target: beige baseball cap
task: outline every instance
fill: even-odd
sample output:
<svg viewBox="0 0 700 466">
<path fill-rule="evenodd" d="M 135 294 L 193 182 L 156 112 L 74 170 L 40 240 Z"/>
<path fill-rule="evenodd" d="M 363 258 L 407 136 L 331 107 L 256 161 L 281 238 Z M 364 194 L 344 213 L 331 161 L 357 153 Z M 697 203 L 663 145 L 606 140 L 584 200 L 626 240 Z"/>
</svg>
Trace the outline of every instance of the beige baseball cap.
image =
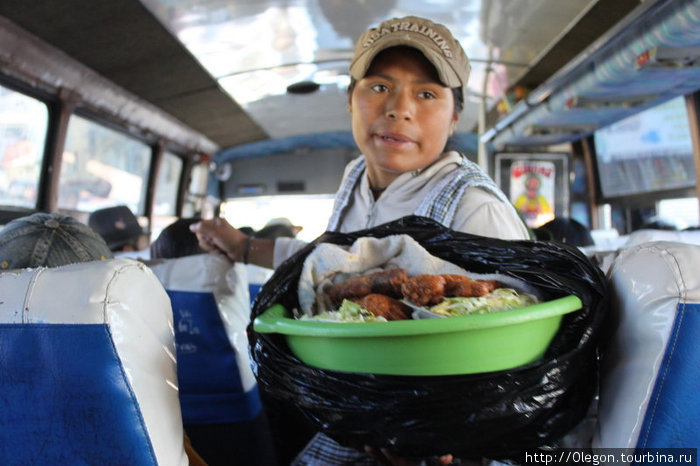
<svg viewBox="0 0 700 466">
<path fill-rule="evenodd" d="M 398 46 L 407 46 L 419 49 L 435 67 L 442 83 L 448 87 L 460 87 L 464 98 L 471 67 L 467 56 L 460 44 L 445 26 L 420 17 L 409 16 L 402 18 L 395 18 L 383 22 L 376 27 L 368 30 L 360 37 L 355 47 L 354 56 L 350 65 L 350 74 L 355 80 L 363 79 L 373 60 L 379 52 L 388 48 Z"/>
</svg>

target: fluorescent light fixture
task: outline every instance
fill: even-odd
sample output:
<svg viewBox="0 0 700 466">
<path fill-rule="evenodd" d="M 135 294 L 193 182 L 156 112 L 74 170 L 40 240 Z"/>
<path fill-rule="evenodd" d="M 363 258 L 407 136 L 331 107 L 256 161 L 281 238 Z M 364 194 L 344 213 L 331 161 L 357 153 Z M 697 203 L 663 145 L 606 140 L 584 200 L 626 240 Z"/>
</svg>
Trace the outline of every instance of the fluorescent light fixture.
<svg viewBox="0 0 700 466">
<path fill-rule="evenodd" d="M 635 68 L 639 70 L 666 69 L 676 69 L 696 67 L 700 66 L 700 46 L 692 47 L 653 47 L 638 55 L 635 61 Z"/>
<path fill-rule="evenodd" d="M 659 98 L 658 94 L 650 94 L 646 95 L 617 96 L 601 97 L 576 96 L 569 98 L 566 103 L 566 107 L 570 109 L 583 109 L 594 110 L 610 108 L 634 108 L 648 103 Z"/>
<path fill-rule="evenodd" d="M 589 133 L 597 129 L 597 124 L 577 124 L 575 125 L 533 125 L 526 127 L 523 131 L 523 135 L 526 137 L 556 135 L 576 135 Z"/>
</svg>

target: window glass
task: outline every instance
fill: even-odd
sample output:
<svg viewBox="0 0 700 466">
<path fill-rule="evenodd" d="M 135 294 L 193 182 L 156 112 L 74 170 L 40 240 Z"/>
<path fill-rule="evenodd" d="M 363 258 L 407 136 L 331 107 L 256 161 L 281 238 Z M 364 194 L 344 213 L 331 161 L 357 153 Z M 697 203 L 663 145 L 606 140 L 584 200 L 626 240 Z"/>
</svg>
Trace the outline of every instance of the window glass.
<svg viewBox="0 0 700 466">
<path fill-rule="evenodd" d="M 700 224 L 699 206 L 698 197 L 686 198 L 668 199 L 659 201 L 657 207 L 659 218 L 668 221 L 672 224 L 677 226 L 677 228 L 682 229 L 693 227 L 698 227 Z"/>
<path fill-rule="evenodd" d="M 179 157 L 171 153 L 166 152 L 163 157 L 156 183 L 154 210 L 154 215 L 159 216 L 174 216 L 176 213 L 176 208 L 179 183 L 183 167 L 183 160 Z"/>
<path fill-rule="evenodd" d="M 209 166 L 205 163 L 200 163 L 193 166 L 191 172 L 190 181 L 183 210 L 183 217 L 190 217 L 199 213 L 204 217 L 210 216 L 211 212 L 204 212 L 207 193 L 207 187 L 209 172 Z"/>
<path fill-rule="evenodd" d="M 176 220 L 177 198 L 180 179 L 184 164 L 183 159 L 169 152 L 165 152 L 161 164 L 156 182 L 156 187 L 154 204 L 153 221 L 151 227 L 151 241 L 157 239 L 162 230 Z"/>
<path fill-rule="evenodd" d="M 48 121 L 48 107 L 43 103 L 25 95 L 0 86 L 0 205 L 32 208 L 36 206 L 42 158 L 45 145 Z"/>
<path fill-rule="evenodd" d="M 137 215 L 143 214 L 152 149 L 142 142 L 73 114 L 69 122 L 60 175 L 58 203 L 59 208 L 90 212 L 102 208 L 125 204 Z"/>
<path fill-rule="evenodd" d="M 303 227 L 296 237 L 306 241 L 312 241 L 325 232 L 332 210 L 335 195 L 327 194 L 325 195 L 295 195 L 259 196 L 233 199 L 229 199 L 221 205 L 221 216 L 227 219 L 233 226 L 238 227 L 248 226 L 257 231 L 264 227 L 267 222 L 275 218 L 286 217 L 294 225 Z"/>
<path fill-rule="evenodd" d="M 695 171 L 690 127 L 684 97 L 680 96 L 654 107 L 645 110 L 596 131 L 594 137 L 597 165 L 601 190 L 604 197 L 612 197 L 651 193 L 659 191 L 691 187 L 695 186 Z"/>
</svg>

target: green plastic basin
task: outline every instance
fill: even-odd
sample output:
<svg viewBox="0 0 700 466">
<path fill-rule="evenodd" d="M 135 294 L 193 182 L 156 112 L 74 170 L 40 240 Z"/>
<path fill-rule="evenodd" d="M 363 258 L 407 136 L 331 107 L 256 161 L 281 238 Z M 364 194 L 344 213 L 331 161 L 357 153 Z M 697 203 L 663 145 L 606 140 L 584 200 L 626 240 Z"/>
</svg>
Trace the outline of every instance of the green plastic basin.
<svg viewBox="0 0 700 466">
<path fill-rule="evenodd" d="M 254 320 L 254 331 L 261 333 L 276 333 L 284 335 L 293 354 L 308 365 L 328 370 L 394 375 L 416 375 L 423 376 L 479 373 L 509 369 L 536 361 L 542 357 L 560 326 L 563 315 L 580 309 L 583 305 L 578 297 L 571 295 L 562 298 L 517 309 L 487 314 L 444 318 L 382 322 L 352 323 L 338 323 L 295 320 L 282 305 L 273 305 Z"/>
</svg>

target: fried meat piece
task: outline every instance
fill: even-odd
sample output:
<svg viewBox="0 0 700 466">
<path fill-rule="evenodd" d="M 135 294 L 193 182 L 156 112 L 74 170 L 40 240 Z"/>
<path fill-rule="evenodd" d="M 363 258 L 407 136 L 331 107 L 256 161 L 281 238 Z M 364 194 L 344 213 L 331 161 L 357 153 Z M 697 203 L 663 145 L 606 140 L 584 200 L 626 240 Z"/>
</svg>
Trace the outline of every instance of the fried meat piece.
<svg viewBox="0 0 700 466">
<path fill-rule="evenodd" d="M 378 293 L 393 297 L 401 297 L 401 285 L 408 277 L 405 269 L 395 268 L 367 274 L 351 277 L 338 284 L 331 286 L 328 291 L 328 295 L 332 303 L 337 306 L 341 304 L 344 299 L 354 299 L 363 297 L 371 293 Z"/>
<path fill-rule="evenodd" d="M 404 298 L 419 306 L 432 305 L 439 303 L 443 299 L 447 297 L 475 297 L 482 296 L 501 286 L 500 282 L 489 280 L 475 280 L 464 276 L 453 274 L 434 275 L 426 274 L 422 274 L 409 278 L 402 287 L 402 291 Z"/>
<path fill-rule="evenodd" d="M 399 268 L 393 268 L 370 274 L 370 278 L 372 289 L 372 293 L 377 293 L 382 294 L 396 298 L 400 298 L 402 296 L 401 291 L 401 286 L 408 278 L 406 270 Z"/>
<path fill-rule="evenodd" d="M 446 279 L 445 292 L 445 297 L 478 297 L 483 296 L 502 286 L 499 282 L 492 280 L 475 280 L 464 276 L 453 274 L 441 275 Z"/>
<path fill-rule="evenodd" d="M 412 310 L 409 306 L 394 298 L 381 294 L 375 293 L 371 293 L 355 301 L 365 309 L 370 312 L 376 317 L 383 317 L 388 320 L 403 320 L 410 319 Z"/>
<path fill-rule="evenodd" d="M 331 286 L 328 290 L 328 295 L 332 303 L 337 306 L 341 304 L 344 299 L 356 299 L 371 293 L 372 290 L 370 281 L 366 275 L 351 277 L 338 284 Z"/>
<path fill-rule="evenodd" d="M 419 306 L 423 306 L 431 304 L 437 304 L 444 298 L 445 294 L 446 279 L 441 275 L 421 274 L 407 279 L 402 286 L 402 293 L 404 298 Z"/>
</svg>

